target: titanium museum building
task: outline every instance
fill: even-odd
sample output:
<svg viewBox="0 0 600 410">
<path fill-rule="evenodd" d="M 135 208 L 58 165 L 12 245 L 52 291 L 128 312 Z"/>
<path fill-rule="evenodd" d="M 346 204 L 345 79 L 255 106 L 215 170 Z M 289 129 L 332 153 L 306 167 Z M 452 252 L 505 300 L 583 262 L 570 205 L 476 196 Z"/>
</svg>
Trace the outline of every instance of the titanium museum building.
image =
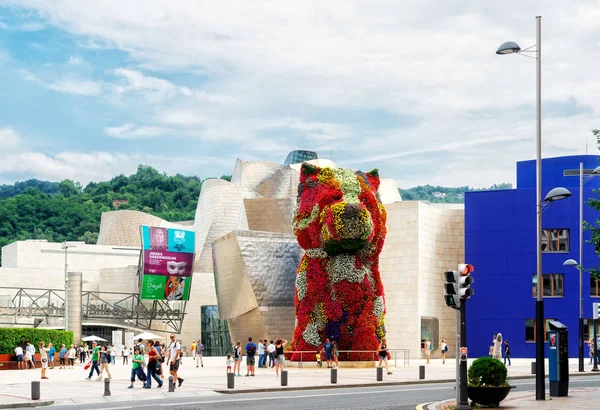
<svg viewBox="0 0 600 410">
<path fill-rule="evenodd" d="M 64 244 L 33 240 L 15 242 L 2 248 L 0 303 L 0 322 L 2 326 L 64 328 L 65 270 L 68 274 L 67 320 L 71 329 L 81 328 L 84 336 L 94 334 L 110 341 L 112 330 L 137 333 L 146 330 L 178 333 L 184 347 L 201 338 L 208 355 L 224 355 L 230 346 L 230 340 L 292 338 L 294 327 L 295 275 L 302 253 L 291 228 L 302 160 L 321 167 L 337 168 L 336 164 L 310 151 L 294 151 L 288 155 L 284 164 L 261 161 L 237 160 L 233 170 L 231 182 L 219 179 L 205 180 L 200 194 L 194 221 L 168 222 L 141 212 L 125 210 L 102 213 L 98 244 L 69 243 Z M 446 338 L 452 352 L 455 329 L 455 311 L 444 306 L 442 284 L 443 272 L 464 262 L 464 210 L 462 205 L 434 204 L 424 201 L 402 201 L 394 180 L 382 178 L 378 194 L 387 211 L 387 238 L 380 257 L 379 267 L 384 286 L 387 312 L 385 320 L 388 344 L 392 349 L 409 349 L 411 358 L 421 358 L 421 342 L 427 337 L 434 341 L 434 350 L 440 338 Z M 189 301 L 147 301 L 139 299 L 140 225 L 191 230 L 195 233 L 195 258 Z"/>
</svg>

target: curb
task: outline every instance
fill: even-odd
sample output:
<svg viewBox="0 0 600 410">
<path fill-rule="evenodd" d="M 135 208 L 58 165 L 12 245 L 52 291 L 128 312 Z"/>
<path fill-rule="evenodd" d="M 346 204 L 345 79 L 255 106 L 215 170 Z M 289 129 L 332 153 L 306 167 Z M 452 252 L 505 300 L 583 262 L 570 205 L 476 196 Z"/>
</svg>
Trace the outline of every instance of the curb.
<svg viewBox="0 0 600 410">
<path fill-rule="evenodd" d="M 25 408 L 36 407 L 49 406 L 54 404 L 54 400 L 50 400 L 46 401 L 35 401 L 22 403 L 4 404 L 0 404 L 0 409 L 4 409 Z"/>
</svg>

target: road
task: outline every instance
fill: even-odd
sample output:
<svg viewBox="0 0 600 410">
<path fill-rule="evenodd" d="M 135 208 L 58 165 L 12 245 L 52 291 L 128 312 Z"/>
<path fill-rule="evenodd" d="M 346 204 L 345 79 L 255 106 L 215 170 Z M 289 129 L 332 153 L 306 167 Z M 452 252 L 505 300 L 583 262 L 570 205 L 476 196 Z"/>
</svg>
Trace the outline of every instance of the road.
<svg viewBox="0 0 600 410">
<path fill-rule="evenodd" d="M 168 400 L 140 400 L 129 402 L 121 402 L 90 404 L 86 405 L 86 409 L 102 409 L 121 410 L 134 408 L 146 410 L 157 409 L 163 410 L 176 409 L 180 410 L 203 409 L 216 409 L 220 410 L 233 409 L 244 409 L 279 410 L 283 408 L 287 410 L 306 409 L 343 410 L 413 410 L 419 404 L 455 398 L 454 383 L 432 383 L 415 385 L 360 388 L 347 388 L 299 391 L 255 393 L 225 394 L 203 398 L 184 398 Z M 585 376 L 587 377 L 570 377 L 570 388 L 583 387 L 600 387 L 600 377 Z M 535 391 L 535 379 L 510 381 L 521 391 Z M 73 410 L 76 406 L 50 406 L 51 410 Z"/>
</svg>

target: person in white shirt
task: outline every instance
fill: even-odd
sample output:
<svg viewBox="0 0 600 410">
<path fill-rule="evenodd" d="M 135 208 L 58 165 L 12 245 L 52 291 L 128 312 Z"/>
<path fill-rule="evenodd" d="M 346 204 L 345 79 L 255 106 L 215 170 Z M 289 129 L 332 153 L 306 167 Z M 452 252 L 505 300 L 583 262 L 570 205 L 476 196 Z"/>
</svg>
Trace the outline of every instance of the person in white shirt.
<svg viewBox="0 0 600 410">
<path fill-rule="evenodd" d="M 22 347 L 18 346 L 17 346 L 14 351 L 16 356 L 17 364 L 19 370 L 21 370 L 23 367 L 23 351 Z"/>
<path fill-rule="evenodd" d="M 123 361 L 123 365 L 128 364 L 129 349 L 126 345 L 125 347 L 124 345 L 122 353 Z"/>
<path fill-rule="evenodd" d="M 34 358 L 35 352 L 35 348 L 28 340 L 26 346 L 26 350 L 30 355 L 30 361 L 32 364 L 32 368 L 35 369 L 35 362 Z"/>
<path fill-rule="evenodd" d="M 269 368 L 270 368 L 274 367 L 275 363 L 275 358 L 274 356 L 276 348 L 271 339 L 269 346 L 268 345 L 267 350 L 269 357 Z"/>
<path fill-rule="evenodd" d="M 172 334 L 170 337 L 171 342 L 169 346 L 169 351 L 167 359 L 167 363 L 170 367 L 170 373 L 174 379 L 178 381 L 178 386 L 176 387 L 180 387 L 185 379 L 178 377 L 178 374 L 177 374 L 179 366 L 181 353 L 181 347 L 180 343 L 176 341 L 175 335 Z"/>
<path fill-rule="evenodd" d="M 258 366 L 259 368 L 266 367 L 265 365 L 266 361 L 266 352 L 265 343 L 267 342 L 262 339 L 260 339 L 260 340 L 257 347 L 257 352 L 259 360 L 258 361 Z"/>
<path fill-rule="evenodd" d="M 110 357 L 112 365 L 115 365 L 116 363 L 116 350 L 113 343 L 110 347 Z"/>
<path fill-rule="evenodd" d="M 77 356 L 77 352 L 74 346 L 75 345 L 71 345 L 69 350 L 68 351 L 68 362 L 71 369 L 75 368 L 74 367 L 74 363 Z"/>
</svg>

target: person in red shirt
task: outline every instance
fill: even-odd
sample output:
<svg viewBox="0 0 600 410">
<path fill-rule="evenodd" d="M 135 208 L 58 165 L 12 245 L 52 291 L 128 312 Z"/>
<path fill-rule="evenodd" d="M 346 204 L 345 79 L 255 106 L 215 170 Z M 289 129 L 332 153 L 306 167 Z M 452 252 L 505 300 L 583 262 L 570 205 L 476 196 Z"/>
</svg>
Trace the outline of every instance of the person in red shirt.
<svg viewBox="0 0 600 410">
<path fill-rule="evenodd" d="M 157 376 L 157 370 L 160 366 L 162 358 L 154 346 L 154 342 L 150 339 L 147 343 L 148 358 L 147 373 L 147 380 L 143 388 L 150 389 L 151 387 L 151 381 L 153 377 L 158 384 L 158 388 L 161 388 L 163 383 L 161 379 Z"/>
</svg>

